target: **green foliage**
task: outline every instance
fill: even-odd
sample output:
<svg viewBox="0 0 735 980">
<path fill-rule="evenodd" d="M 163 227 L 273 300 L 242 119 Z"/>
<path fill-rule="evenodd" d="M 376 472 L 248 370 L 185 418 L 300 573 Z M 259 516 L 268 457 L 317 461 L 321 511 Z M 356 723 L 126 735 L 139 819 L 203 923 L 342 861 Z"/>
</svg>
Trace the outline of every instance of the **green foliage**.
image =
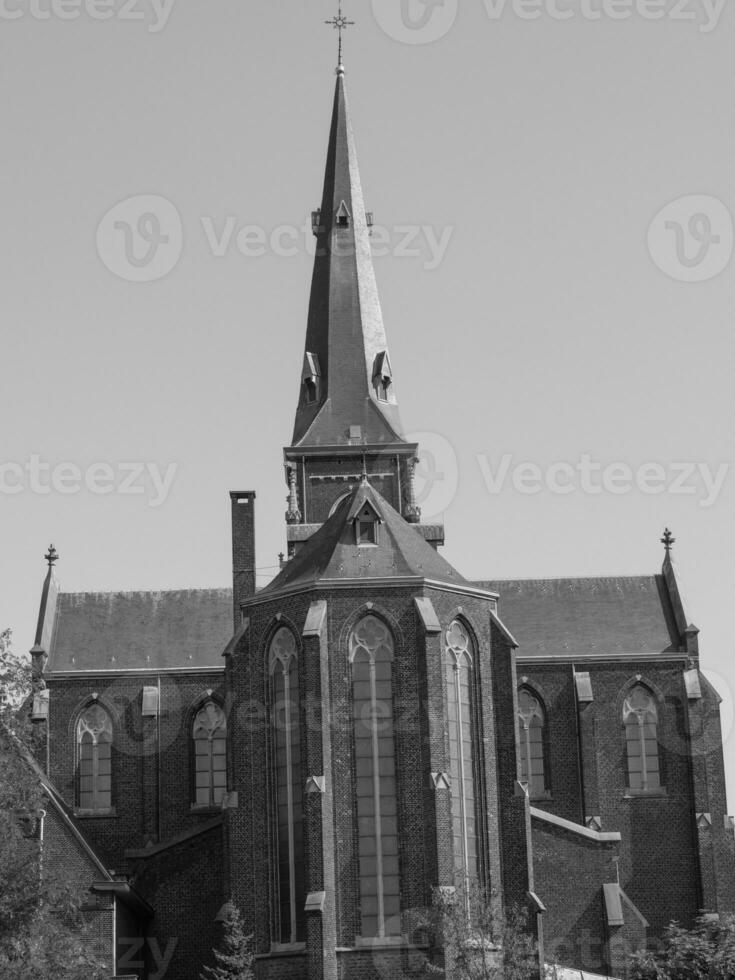
<svg viewBox="0 0 735 980">
<path fill-rule="evenodd" d="M 662 948 L 658 951 L 648 951 L 632 956 L 631 980 L 730 980 L 735 974 L 735 915 L 714 916 L 701 915 L 692 930 L 683 929 L 676 923 L 672 923 L 666 931 Z"/>
<path fill-rule="evenodd" d="M 92 940 L 89 930 L 80 913 L 69 910 L 63 913 L 41 908 L 33 915 L 25 929 L 0 937 L 0 977 L 23 980 L 108 980 L 109 972 L 94 951 Z"/>
<path fill-rule="evenodd" d="M 31 689 L 31 666 L 29 660 L 20 658 L 14 651 L 12 645 L 12 630 L 6 629 L 0 633 L 0 719 L 5 725 L 13 728 L 17 726 L 16 712 L 23 702 L 29 696 Z"/>
<path fill-rule="evenodd" d="M 504 913 L 498 901 L 479 887 L 471 887 L 464 891 L 434 890 L 434 930 L 438 940 L 443 944 L 445 961 L 444 967 L 430 966 L 428 972 L 442 975 L 451 980 L 525 980 L 538 975 L 537 945 L 530 931 L 527 911 L 514 908 Z"/>
<path fill-rule="evenodd" d="M 86 886 L 79 881 L 56 876 L 43 866 L 40 835 L 42 814 L 47 805 L 39 778 L 28 762 L 32 736 L 26 713 L 17 708 L 27 702 L 31 691 L 30 664 L 13 655 L 11 630 L 5 630 L 0 635 L 0 977 L 18 980 L 100 980 L 107 975 L 97 955 L 81 909 L 82 902 L 88 897 Z"/>
<path fill-rule="evenodd" d="M 253 967 L 254 955 L 251 948 L 252 936 L 246 936 L 244 930 L 240 912 L 232 903 L 228 903 L 223 924 L 224 930 L 221 950 L 213 950 L 216 963 L 215 967 L 205 966 L 200 976 L 200 980 L 254 980 L 255 975 Z"/>
</svg>

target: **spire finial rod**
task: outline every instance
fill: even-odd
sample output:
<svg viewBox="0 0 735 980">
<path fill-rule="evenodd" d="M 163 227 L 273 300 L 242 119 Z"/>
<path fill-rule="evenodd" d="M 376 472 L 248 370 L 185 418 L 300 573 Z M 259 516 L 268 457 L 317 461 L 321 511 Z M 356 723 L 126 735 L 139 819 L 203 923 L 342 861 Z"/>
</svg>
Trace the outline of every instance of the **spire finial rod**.
<svg viewBox="0 0 735 980">
<path fill-rule="evenodd" d="M 44 557 L 48 564 L 49 568 L 53 568 L 54 565 L 59 558 L 59 555 L 52 543 L 49 548 L 48 553 Z"/>
<path fill-rule="evenodd" d="M 341 0 L 339 0 L 338 7 L 338 14 L 332 19 L 324 22 L 328 25 L 339 31 L 338 63 L 337 72 L 342 75 L 344 71 L 342 56 L 342 33 L 349 27 L 355 25 L 355 22 L 347 19 L 342 13 Z"/>
<path fill-rule="evenodd" d="M 667 558 L 668 556 L 669 558 L 674 544 L 676 540 L 673 535 L 669 528 L 667 527 L 664 532 L 664 535 L 661 539 L 661 543 L 664 544 Z"/>
</svg>

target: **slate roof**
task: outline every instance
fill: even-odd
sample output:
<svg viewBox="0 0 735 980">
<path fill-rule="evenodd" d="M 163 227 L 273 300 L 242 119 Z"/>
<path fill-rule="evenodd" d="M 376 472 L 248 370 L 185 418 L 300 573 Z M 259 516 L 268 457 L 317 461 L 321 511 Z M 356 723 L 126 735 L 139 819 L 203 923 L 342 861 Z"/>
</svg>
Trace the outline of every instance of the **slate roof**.
<svg viewBox="0 0 735 980">
<path fill-rule="evenodd" d="M 425 539 L 419 530 L 406 522 L 390 504 L 367 482 L 363 481 L 350 495 L 344 498 L 328 521 L 318 530 L 272 582 L 257 594 L 258 599 L 274 592 L 303 586 L 325 580 L 346 579 L 370 579 L 402 576 L 432 579 L 448 583 L 470 585 Z M 377 546 L 357 547 L 353 520 L 367 501 L 374 509 L 381 521 Z"/>
<path fill-rule="evenodd" d="M 657 654 L 678 650 L 681 641 L 675 624 L 674 611 L 663 575 L 651 576 L 478 582 L 477 585 L 499 593 L 499 616 L 512 632 L 519 644 L 518 655 L 522 658 L 562 658 L 630 654 Z"/>
<path fill-rule="evenodd" d="M 79 593 L 58 593 L 51 644 L 46 672 L 71 671 L 162 670 L 176 668 L 211 668 L 219 670 L 224 666 L 221 655 L 232 634 L 232 592 L 228 588 L 155 592 Z"/>
<path fill-rule="evenodd" d="M 361 439 L 368 444 L 400 444 L 404 442 L 401 422 L 392 384 L 388 402 L 378 402 L 372 383 L 377 360 L 388 348 L 371 253 L 370 235 L 343 75 L 339 73 L 336 84 L 309 308 L 305 349 L 307 355 L 318 358 L 321 391 L 317 402 L 307 405 L 300 399 L 296 413 L 293 446 L 333 446 L 349 444 L 350 426 L 362 426 Z M 337 227 L 337 216 L 344 204 L 349 214 L 347 228 Z"/>
</svg>

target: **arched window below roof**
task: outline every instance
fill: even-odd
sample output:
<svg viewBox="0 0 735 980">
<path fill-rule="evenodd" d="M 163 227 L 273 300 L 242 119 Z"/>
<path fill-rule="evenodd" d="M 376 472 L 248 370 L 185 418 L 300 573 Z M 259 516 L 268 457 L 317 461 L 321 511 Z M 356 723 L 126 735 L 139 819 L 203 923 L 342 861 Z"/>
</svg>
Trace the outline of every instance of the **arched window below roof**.
<svg viewBox="0 0 735 980">
<path fill-rule="evenodd" d="M 549 790 L 546 760 L 546 712 L 540 699 L 529 688 L 521 688 L 518 697 L 518 712 L 520 737 L 521 779 L 528 784 L 530 798 L 539 798 L 547 795 Z"/>
<path fill-rule="evenodd" d="M 77 804 L 80 810 L 101 811 L 112 809 L 112 753 L 113 731 L 112 720 L 109 714 L 102 705 L 95 703 L 86 708 L 80 715 L 76 728 L 77 762 Z"/>
<path fill-rule="evenodd" d="M 644 791 L 661 789 L 661 779 L 658 737 L 658 709 L 652 693 L 641 683 L 632 688 L 624 702 L 623 709 L 623 720 L 625 735 L 628 787 L 635 791 Z"/>
<path fill-rule="evenodd" d="M 195 774 L 195 806 L 219 806 L 226 791 L 226 747 L 227 727 L 225 714 L 220 706 L 213 701 L 208 701 L 197 713 L 194 720 L 192 732 L 194 746 Z"/>
<path fill-rule="evenodd" d="M 400 877 L 393 692 L 394 641 L 390 631 L 384 622 L 371 614 L 358 621 L 350 636 L 349 649 L 352 669 L 353 711 L 359 863 L 359 885 L 362 938 L 381 938 L 400 935 Z"/>
</svg>

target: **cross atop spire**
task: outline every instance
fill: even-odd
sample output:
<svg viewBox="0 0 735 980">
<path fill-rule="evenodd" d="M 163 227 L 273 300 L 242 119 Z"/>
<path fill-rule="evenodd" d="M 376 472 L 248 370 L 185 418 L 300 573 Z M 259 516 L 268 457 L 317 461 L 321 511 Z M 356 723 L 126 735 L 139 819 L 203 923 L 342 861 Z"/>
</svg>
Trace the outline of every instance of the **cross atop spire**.
<svg viewBox="0 0 735 980">
<path fill-rule="evenodd" d="M 344 73 L 342 54 L 342 33 L 349 27 L 355 25 L 355 22 L 349 20 L 343 15 L 341 5 L 341 0 L 339 0 L 338 13 L 333 19 L 324 22 L 328 25 L 339 31 L 339 39 L 338 62 L 337 73 Z"/>
</svg>

